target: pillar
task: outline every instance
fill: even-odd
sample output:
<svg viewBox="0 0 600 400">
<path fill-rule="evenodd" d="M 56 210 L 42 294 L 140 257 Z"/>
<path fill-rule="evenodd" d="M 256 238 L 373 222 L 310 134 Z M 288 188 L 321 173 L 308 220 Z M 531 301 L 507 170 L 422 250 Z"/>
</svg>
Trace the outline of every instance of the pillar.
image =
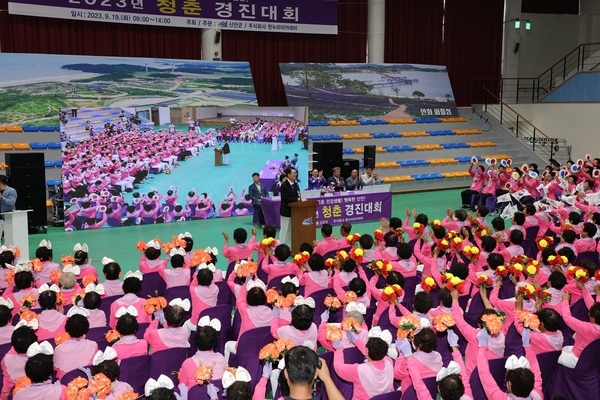
<svg viewBox="0 0 600 400">
<path fill-rule="evenodd" d="M 385 29 L 385 0 L 368 0 L 368 22 L 367 45 L 368 63 L 384 63 Z"/>
<path fill-rule="evenodd" d="M 213 29 L 202 29 L 201 35 L 202 55 L 202 60 L 208 61 L 212 61 L 216 59 L 221 60 L 222 58 L 221 34 L 221 30 Z"/>
</svg>

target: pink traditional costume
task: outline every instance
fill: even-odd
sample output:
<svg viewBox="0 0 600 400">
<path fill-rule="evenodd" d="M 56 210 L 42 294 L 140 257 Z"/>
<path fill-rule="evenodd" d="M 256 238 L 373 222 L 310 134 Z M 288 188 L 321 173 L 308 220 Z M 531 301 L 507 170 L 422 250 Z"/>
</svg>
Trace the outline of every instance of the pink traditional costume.
<svg viewBox="0 0 600 400">
<path fill-rule="evenodd" d="M 144 334 L 144 339 L 151 347 L 150 354 L 163 350 L 173 348 L 190 348 L 189 339 L 189 332 L 187 328 L 183 327 L 169 327 L 165 322 L 163 325 L 163 329 L 158 329 L 159 322 L 156 319 L 150 323 Z"/>
<path fill-rule="evenodd" d="M 322 256 L 328 253 L 336 251 L 340 248 L 339 245 L 338 240 L 331 236 L 327 237 L 324 237 L 323 240 L 317 243 L 313 250 L 313 253 L 322 255 Z M 348 246 L 343 246 L 346 247 Z"/>
</svg>

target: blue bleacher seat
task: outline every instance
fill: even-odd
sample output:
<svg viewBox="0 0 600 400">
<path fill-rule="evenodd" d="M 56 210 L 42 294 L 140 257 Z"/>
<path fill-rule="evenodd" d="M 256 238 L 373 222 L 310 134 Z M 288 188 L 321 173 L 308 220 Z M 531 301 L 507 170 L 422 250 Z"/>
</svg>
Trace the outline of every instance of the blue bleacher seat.
<svg viewBox="0 0 600 400">
<path fill-rule="evenodd" d="M 427 174 L 427 179 L 435 179 L 444 178 L 444 176 L 439 173 L 430 173 L 432 174 Z"/>
<path fill-rule="evenodd" d="M 61 149 L 61 143 L 59 142 L 50 142 L 48 143 L 47 144 L 47 148 L 50 149 Z"/>
<path fill-rule="evenodd" d="M 322 140 L 322 136 L 316 135 L 314 136 L 309 136 L 309 138 L 313 141 L 318 141 Z"/>
<path fill-rule="evenodd" d="M 387 138 L 393 138 L 394 132 L 390 132 L 388 133 L 384 133 L 384 137 Z"/>
<path fill-rule="evenodd" d="M 320 124 L 320 126 L 329 126 L 329 123 L 325 121 L 322 121 Z"/>
<path fill-rule="evenodd" d="M 452 130 L 445 130 L 444 133 L 445 131 L 445 135 L 456 135 L 456 133 Z"/>
<path fill-rule="evenodd" d="M 43 150 L 47 148 L 47 147 L 46 143 L 40 142 L 30 142 L 29 144 L 32 150 Z"/>
<path fill-rule="evenodd" d="M 53 162 L 56 167 L 62 167 L 62 160 L 56 160 Z"/>
<path fill-rule="evenodd" d="M 414 160 L 416 166 L 417 165 L 429 165 L 431 164 L 427 161 L 423 159 L 417 159 L 419 160 Z"/>
<path fill-rule="evenodd" d="M 415 174 L 410 176 L 416 180 L 426 180 L 428 174 Z"/>
<path fill-rule="evenodd" d="M 319 123 L 315 121 L 310 121 L 309 124 L 309 126 L 319 126 Z"/>
<path fill-rule="evenodd" d="M 55 187 L 61 184 L 62 183 L 61 180 L 46 180 L 46 185 L 49 187 Z"/>
<path fill-rule="evenodd" d="M 36 126 L 32 125 L 23 125 L 22 128 L 23 132 L 38 132 L 39 130 L 40 129 Z"/>
<path fill-rule="evenodd" d="M 463 156 L 461 157 L 455 157 L 454 159 L 459 162 L 470 162 L 471 158 L 470 156 Z"/>
<path fill-rule="evenodd" d="M 396 148 L 398 147 L 394 146 L 386 146 L 382 147 L 387 151 L 385 152 L 393 152 L 397 151 Z"/>
<path fill-rule="evenodd" d="M 409 167 L 414 165 L 413 160 L 405 160 L 401 161 L 397 161 L 397 164 L 401 165 L 403 167 Z"/>
<path fill-rule="evenodd" d="M 405 148 L 405 151 L 415 151 L 417 150 L 413 147 L 409 145 L 402 146 Z"/>
<path fill-rule="evenodd" d="M 53 125 L 43 125 L 38 127 L 41 132 L 54 132 L 55 130 L 55 126 Z"/>
<path fill-rule="evenodd" d="M 333 134 L 332 136 L 331 134 L 332 140 L 342 140 L 342 137 L 338 134 Z"/>
<path fill-rule="evenodd" d="M 372 137 L 376 139 L 380 139 L 384 138 L 385 133 L 372 133 Z"/>
<path fill-rule="evenodd" d="M 55 166 L 54 162 L 52 161 L 45 161 L 44 164 L 45 167 L 48 168 L 54 168 Z"/>
<path fill-rule="evenodd" d="M 99 114 L 92 114 L 92 117 L 97 118 L 101 117 L 103 115 Z"/>
<path fill-rule="evenodd" d="M 430 136 L 441 136 L 443 135 L 443 131 L 426 131 L 429 135 Z"/>
<path fill-rule="evenodd" d="M 407 151 L 406 147 L 404 146 L 393 146 L 395 147 L 395 151 L 401 151 L 399 152 L 406 151 Z"/>
</svg>

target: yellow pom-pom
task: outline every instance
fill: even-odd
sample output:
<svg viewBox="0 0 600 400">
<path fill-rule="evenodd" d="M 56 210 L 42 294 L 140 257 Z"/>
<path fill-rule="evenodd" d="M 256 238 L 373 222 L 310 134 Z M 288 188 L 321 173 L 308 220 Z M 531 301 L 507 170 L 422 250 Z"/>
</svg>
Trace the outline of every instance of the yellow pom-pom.
<svg viewBox="0 0 600 400">
<path fill-rule="evenodd" d="M 544 248 L 548 247 L 548 243 L 545 239 L 541 239 L 539 242 L 539 246 L 543 248 Z"/>
<path fill-rule="evenodd" d="M 537 273 L 537 268 L 535 266 L 531 265 L 529 265 L 526 270 L 529 275 L 533 275 Z"/>
<path fill-rule="evenodd" d="M 455 276 L 450 279 L 450 283 L 456 286 L 457 285 L 461 283 L 462 281 L 463 280 L 458 277 Z"/>
<path fill-rule="evenodd" d="M 355 255 L 358 256 L 363 256 L 364 254 L 364 253 L 363 249 L 359 248 L 357 248 L 354 252 Z"/>
<path fill-rule="evenodd" d="M 479 254 L 480 250 L 476 247 L 473 246 L 471 250 L 471 252 L 474 256 L 475 255 Z"/>
<path fill-rule="evenodd" d="M 431 277 L 427 277 L 426 279 L 425 277 L 425 283 L 430 286 L 433 286 L 435 284 L 435 280 Z"/>
<path fill-rule="evenodd" d="M 388 294 L 386 295 L 390 295 L 394 293 L 394 291 L 392 287 L 388 286 L 389 287 L 384 288 L 383 293 Z"/>
</svg>

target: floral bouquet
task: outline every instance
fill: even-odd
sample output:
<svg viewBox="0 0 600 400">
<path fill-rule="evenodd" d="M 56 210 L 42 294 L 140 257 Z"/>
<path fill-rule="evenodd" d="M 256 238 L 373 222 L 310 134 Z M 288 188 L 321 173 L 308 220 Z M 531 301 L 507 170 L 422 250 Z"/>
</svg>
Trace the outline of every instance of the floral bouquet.
<svg viewBox="0 0 600 400">
<path fill-rule="evenodd" d="M 380 229 L 376 229 L 378 230 L 375 230 L 373 235 L 376 240 L 378 241 L 382 241 L 384 237 L 384 234 L 382 230 Z"/>
<path fill-rule="evenodd" d="M 532 330 L 535 330 L 539 328 L 540 324 L 540 322 L 538 316 L 528 311 L 522 311 L 518 313 L 518 320 L 522 322 L 524 328 Z"/>
<path fill-rule="evenodd" d="M 136 245 L 136 249 L 140 252 L 144 252 L 146 251 L 148 247 L 146 243 L 147 242 L 139 241 L 138 241 Z"/>
<path fill-rule="evenodd" d="M 439 219 L 435 219 L 430 223 L 430 227 L 433 229 L 436 229 L 441 227 L 441 221 Z"/>
<path fill-rule="evenodd" d="M 20 390 L 25 388 L 31 385 L 32 381 L 26 376 L 22 376 L 15 381 L 15 385 L 12 392 L 13 396 L 17 394 Z"/>
<path fill-rule="evenodd" d="M 21 307 L 21 308 L 25 308 L 30 309 L 34 307 L 37 301 L 36 295 L 32 294 L 27 294 L 21 299 L 19 303 Z"/>
<path fill-rule="evenodd" d="M 88 400 L 91 394 L 88 388 L 88 380 L 82 377 L 77 377 L 68 383 L 66 390 L 66 400 Z"/>
<path fill-rule="evenodd" d="M 280 296 L 280 293 L 274 288 L 270 288 L 265 292 L 266 294 L 267 302 L 268 304 L 272 304 L 276 301 L 278 296 Z"/>
<path fill-rule="evenodd" d="M 485 274 L 478 274 L 477 277 L 476 283 L 477 287 L 483 288 L 486 289 L 493 286 L 493 282 L 491 277 Z"/>
<path fill-rule="evenodd" d="M 554 242 L 554 238 L 550 236 L 546 236 L 544 237 L 540 237 L 535 239 L 536 245 L 539 251 L 542 251 L 548 248 L 553 246 Z"/>
<path fill-rule="evenodd" d="M 66 255 L 61 257 L 61 264 L 63 267 L 67 265 L 73 265 L 75 261 L 73 256 L 71 255 Z"/>
<path fill-rule="evenodd" d="M 360 264 L 363 262 L 364 250 L 361 248 L 354 247 L 350 250 L 349 257 L 350 259 L 355 260 L 356 263 Z"/>
<path fill-rule="evenodd" d="M 212 378 L 213 374 L 213 370 L 212 366 L 205 366 L 201 365 L 195 370 L 194 374 L 194 378 L 196 382 L 198 385 L 202 385 L 205 383 L 209 382 Z"/>
<path fill-rule="evenodd" d="M 114 399 L 117 400 L 135 400 L 140 397 L 138 393 L 137 393 L 132 390 L 129 390 L 122 393 Z"/>
<path fill-rule="evenodd" d="M 524 267 L 522 263 L 517 262 L 515 263 L 511 263 L 508 265 L 508 269 L 511 274 L 517 278 L 523 276 L 524 271 Z"/>
<path fill-rule="evenodd" d="M 260 350 L 259 355 L 259 360 L 266 362 L 271 362 L 273 363 L 281 359 L 285 354 L 285 352 L 293 347 L 291 340 L 287 339 L 279 339 L 272 343 L 267 344 Z"/>
<path fill-rule="evenodd" d="M 479 228 L 475 230 L 475 236 L 481 239 L 486 236 L 488 235 L 488 233 L 487 229 L 484 228 L 486 227 L 482 227 L 480 226 Z"/>
<path fill-rule="evenodd" d="M 70 336 L 67 332 L 62 332 L 58 334 L 54 338 L 56 346 L 57 345 L 59 345 L 72 338 Z"/>
<path fill-rule="evenodd" d="M 397 227 L 399 228 L 396 228 L 394 232 L 396 236 L 400 236 L 404 233 L 404 229 L 401 227 Z"/>
<path fill-rule="evenodd" d="M 536 290 L 536 297 L 543 303 L 549 302 L 550 301 L 552 297 L 548 289 L 544 288 L 539 288 L 537 289 Z"/>
<path fill-rule="evenodd" d="M 351 317 L 347 317 L 342 321 L 341 326 L 341 330 L 346 332 L 350 331 L 356 333 L 360 333 L 362 328 L 358 321 L 355 318 Z"/>
<path fill-rule="evenodd" d="M 356 302 L 358 297 L 356 293 L 353 291 L 349 290 L 345 292 L 343 298 L 343 303 L 347 304 L 352 302 Z"/>
<path fill-rule="evenodd" d="M 36 258 L 32 260 L 31 259 L 30 263 L 33 270 L 38 273 L 42 271 L 43 267 L 41 260 L 38 258 Z"/>
<path fill-rule="evenodd" d="M 560 230 L 561 234 L 568 230 L 574 230 L 573 227 L 573 225 L 569 222 L 564 222 L 564 224 L 560 226 Z"/>
<path fill-rule="evenodd" d="M 186 243 L 184 239 L 181 239 L 177 236 L 173 236 L 171 241 L 169 242 L 164 243 L 161 248 L 164 253 L 169 254 L 172 249 L 177 247 L 184 248 L 185 248 L 187 243 Z"/>
<path fill-rule="evenodd" d="M 550 255 L 547 260 L 550 266 L 555 267 L 560 267 L 568 265 L 568 259 L 566 256 L 556 255 L 558 256 Z"/>
<path fill-rule="evenodd" d="M 303 251 L 303 252 L 296 254 L 293 259 L 294 263 L 298 266 L 300 266 L 306 263 L 310 257 L 310 255 L 307 251 Z"/>
<path fill-rule="evenodd" d="M 327 295 L 325 299 L 324 300 L 324 304 L 326 307 L 330 312 L 334 312 L 338 310 L 342 307 L 342 303 L 340 299 L 338 297 L 331 295 Z"/>
<path fill-rule="evenodd" d="M 477 246 L 472 246 L 468 245 L 462 248 L 462 251 L 466 258 L 467 257 L 470 261 L 475 261 L 479 258 L 480 252 L 479 248 L 475 247 Z"/>
<path fill-rule="evenodd" d="M 436 248 L 441 252 L 448 252 L 450 248 L 450 241 L 445 238 L 443 239 L 441 239 L 436 242 Z"/>
<path fill-rule="evenodd" d="M 397 334 L 397 338 L 400 339 L 404 338 L 411 339 L 413 338 L 416 332 L 421 326 L 420 322 L 415 316 L 411 315 L 407 315 L 401 317 L 399 321 Z"/>
<path fill-rule="evenodd" d="M 330 258 L 332 257 L 325 259 L 325 266 L 328 268 L 332 268 L 336 266 L 337 260 L 334 258 Z"/>
<path fill-rule="evenodd" d="M 93 376 L 91 381 L 89 385 L 89 389 L 91 393 L 95 394 L 96 398 L 103 399 L 107 397 L 111 392 L 112 387 L 111 386 L 111 380 L 102 373 L 98 373 Z"/>
<path fill-rule="evenodd" d="M 453 250 L 458 249 L 456 250 L 461 250 L 463 245 L 463 239 L 457 236 L 450 241 L 450 246 L 452 251 Z"/>
<path fill-rule="evenodd" d="M 332 343 L 342 339 L 343 335 L 341 328 L 333 324 L 327 324 L 326 326 L 326 330 L 325 337 L 326 335 L 326 340 Z"/>
<path fill-rule="evenodd" d="M 430 292 L 436 288 L 437 286 L 435 279 L 433 277 L 427 276 L 425 274 L 425 277 L 424 275 L 420 284 L 422 289 L 426 292 Z"/>
<path fill-rule="evenodd" d="M 452 327 L 455 326 L 455 322 L 454 317 L 450 313 L 443 312 L 432 318 L 432 326 L 436 332 L 443 332 Z"/>
<path fill-rule="evenodd" d="M 50 279 L 52 283 L 58 285 L 60 281 L 60 279 L 62 275 L 62 271 L 60 270 L 52 270 L 50 274 Z"/>
<path fill-rule="evenodd" d="M 281 308 L 287 308 L 292 307 L 296 299 L 296 294 L 290 293 L 288 295 L 284 297 L 280 294 L 275 300 L 273 304 L 274 307 Z"/>
<path fill-rule="evenodd" d="M 566 273 L 567 278 L 572 278 L 578 281 L 583 284 L 584 283 L 586 283 L 589 279 L 589 272 L 585 269 L 581 267 L 577 266 L 573 266 L 569 267 Z"/>
<path fill-rule="evenodd" d="M 203 249 L 199 249 L 194 252 L 194 253 L 192 257 L 189 262 L 189 266 L 193 267 L 197 266 L 203 263 L 207 263 L 207 264 L 212 262 L 212 258 L 210 253 L 207 252 Z"/>
<path fill-rule="evenodd" d="M 331 194 L 335 193 L 335 186 L 331 185 L 325 185 L 321 187 L 321 193 L 322 195 L 327 194 Z"/>
<path fill-rule="evenodd" d="M 486 314 L 481 317 L 483 327 L 485 327 L 489 334 L 493 336 L 498 334 L 502 329 L 502 327 L 505 317 L 503 314 L 499 315 L 500 314 Z"/>
<path fill-rule="evenodd" d="M 375 260 L 369 264 L 368 263 L 368 267 L 372 269 L 375 274 L 377 275 L 381 274 L 382 276 L 387 277 L 388 273 L 392 271 L 392 266 L 390 262 L 390 261 L 383 259 L 377 259 L 379 260 Z"/>
<path fill-rule="evenodd" d="M 525 267 L 525 273 L 528 278 L 534 278 L 535 276 L 539 271 L 539 262 L 536 260 L 530 260 Z"/>
<path fill-rule="evenodd" d="M 240 260 L 234 267 L 237 277 L 241 278 L 245 278 L 256 274 L 258 269 L 258 265 L 251 260 Z"/>
<path fill-rule="evenodd" d="M 461 293 L 463 292 L 464 288 L 464 281 L 458 277 L 448 272 L 442 274 L 441 279 L 447 289 L 451 291 L 455 289 Z"/>
<path fill-rule="evenodd" d="M 105 337 L 108 343 L 111 345 L 115 343 L 119 340 L 121 339 L 121 334 L 115 329 L 110 329 L 105 335 Z"/>
<path fill-rule="evenodd" d="M 600 269 L 597 269 L 594 274 L 594 280 L 598 283 L 600 283 Z"/>
<path fill-rule="evenodd" d="M 161 296 L 157 296 L 159 297 L 152 297 L 146 300 L 144 304 L 144 309 L 147 314 L 150 315 L 159 310 L 166 308 L 167 304 L 168 304 L 166 299 Z"/>
<path fill-rule="evenodd" d="M 30 322 L 34 319 L 36 319 L 39 317 L 38 316 L 35 312 L 28 309 L 24 310 L 19 313 L 20 317 L 19 316 L 20 320 L 24 320 L 28 322 Z"/>
<path fill-rule="evenodd" d="M 276 247 L 277 242 L 276 241 L 274 238 L 268 237 L 270 238 L 265 238 L 261 240 L 259 247 L 262 252 L 265 252 L 268 248 L 272 248 Z"/>
<path fill-rule="evenodd" d="M 349 245 L 353 245 L 360 240 L 361 235 L 358 233 L 353 233 L 355 234 L 348 235 L 346 238 L 347 241 Z"/>
<path fill-rule="evenodd" d="M 6 274 L 4 280 L 10 285 L 14 285 L 14 281 L 15 271 L 13 270 L 9 270 Z"/>
<path fill-rule="evenodd" d="M 344 250 L 340 250 L 336 252 L 336 257 L 342 264 L 346 262 L 349 258 L 349 253 Z"/>
<path fill-rule="evenodd" d="M 82 280 L 82 286 L 83 288 L 87 287 L 90 283 L 97 283 L 97 280 L 95 276 L 91 274 L 88 274 L 84 276 Z"/>
<path fill-rule="evenodd" d="M 394 304 L 398 298 L 402 297 L 404 294 L 404 292 L 400 285 L 396 284 L 394 284 L 385 287 L 382 292 L 382 300 L 387 302 L 390 304 Z"/>
<path fill-rule="evenodd" d="M 414 234 L 418 236 L 423 234 L 425 229 L 425 225 L 421 224 L 422 223 L 415 222 L 413 225 Z"/>
<path fill-rule="evenodd" d="M 503 278 L 507 277 L 509 272 L 508 268 L 504 265 L 500 265 L 494 270 L 494 274 Z"/>
<path fill-rule="evenodd" d="M 445 234 L 444 238 L 450 241 L 452 239 L 457 236 L 457 232 L 454 230 L 450 230 Z"/>
<path fill-rule="evenodd" d="M 521 284 L 517 285 L 517 289 L 516 294 L 520 296 L 525 300 L 535 299 L 536 292 L 535 288 L 532 284 L 528 283 L 524 283 L 526 284 Z"/>
</svg>

